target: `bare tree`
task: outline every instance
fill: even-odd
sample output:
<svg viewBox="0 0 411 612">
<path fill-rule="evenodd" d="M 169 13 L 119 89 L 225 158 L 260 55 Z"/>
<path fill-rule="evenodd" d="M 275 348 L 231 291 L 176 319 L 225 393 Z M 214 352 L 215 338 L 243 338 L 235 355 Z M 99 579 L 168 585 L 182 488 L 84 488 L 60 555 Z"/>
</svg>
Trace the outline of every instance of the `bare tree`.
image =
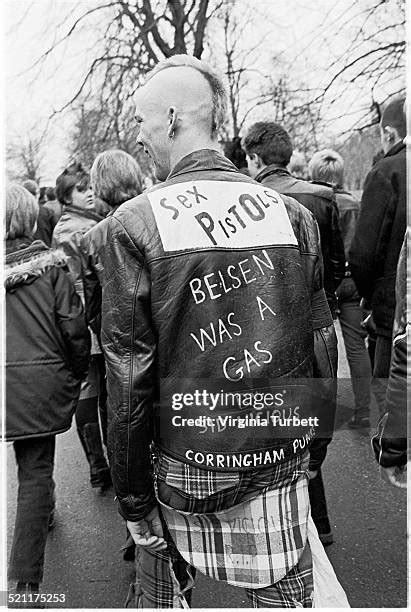
<svg viewBox="0 0 411 612">
<path fill-rule="evenodd" d="M 222 0 L 109 0 L 90 7 L 84 3 L 85 8 L 81 15 L 74 18 L 73 11 L 69 12 L 64 21 L 64 25 L 57 28 L 56 38 L 46 51 L 35 61 L 31 68 L 42 66 L 47 59 L 55 53 L 56 49 L 71 39 L 80 28 L 85 28 L 93 25 L 94 30 L 99 26 L 100 34 L 93 46 L 93 56 L 86 67 L 72 96 L 54 112 L 59 113 L 90 96 L 92 90 L 98 88 L 100 92 L 100 101 L 106 104 L 115 97 L 120 105 L 124 104 L 134 93 L 143 75 L 160 60 L 178 53 L 189 53 L 200 59 L 204 49 L 205 32 L 210 19 L 219 6 Z"/>
<path fill-rule="evenodd" d="M 224 140 L 229 140 L 239 136 L 249 113 L 260 103 L 258 93 L 263 90 L 263 84 L 269 79 L 269 75 L 259 68 L 258 62 L 267 40 L 268 33 L 258 38 L 256 43 L 244 44 L 256 27 L 261 16 L 252 3 L 237 5 L 235 0 L 223 0 L 208 31 L 209 45 L 208 45 L 211 61 L 221 69 L 225 77 L 228 96 L 228 112 L 227 121 L 222 134 Z"/>
<path fill-rule="evenodd" d="M 381 145 L 378 127 L 374 126 L 364 130 L 359 133 L 358 131 L 353 133 L 347 138 L 343 144 L 339 144 L 335 148 L 342 156 L 344 160 L 344 168 L 345 186 L 350 190 L 354 190 L 358 191 L 362 189 L 366 175 L 372 167 L 374 158 L 381 149 Z"/>
<path fill-rule="evenodd" d="M 312 57 L 328 49 L 330 57 L 321 86 L 311 97 L 311 103 L 335 108 L 336 117 L 346 114 L 347 118 L 352 120 L 347 128 L 347 132 L 352 129 L 364 129 L 378 123 L 378 115 L 375 111 L 378 104 L 383 105 L 391 96 L 405 92 L 405 68 L 406 52 L 405 29 L 406 20 L 405 9 L 405 0 L 352 0 L 340 8 L 334 2 L 324 17 L 322 26 L 313 32 L 305 46 L 294 61 L 299 61 L 308 51 Z M 344 98 L 349 100 L 353 108 L 347 109 L 340 103 Z M 358 100 L 365 101 L 359 106 Z M 330 121 L 334 121 L 334 116 L 330 116 Z"/>
<path fill-rule="evenodd" d="M 112 148 L 120 149 L 135 157 L 138 162 L 145 177 L 154 178 L 150 159 L 137 144 L 136 125 L 130 109 L 118 116 L 112 113 L 102 113 L 100 108 L 94 106 L 92 100 L 87 103 L 82 103 L 75 109 L 75 121 L 71 136 L 71 143 L 69 149 L 71 157 L 80 161 L 90 168 L 95 158 L 100 152 Z"/>
<path fill-rule="evenodd" d="M 44 154 L 44 136 L 30 134 L 24 138 L 17 138 L 12 142 L 8 143 L 6 149 L 7 173 L 9 178 L 13 180 L 19 180 L 32 179 L 38 183 L 41 179 L 42 165 Z"/>
<path fill-rule="evenodd" d="M 51 45 L 32 65 L 31 70 L 43 70 L 45 64 L 62 45 L 69 45 L 78 31 L 93 25 L 93 31 L 100 31 L 94 43 L 91 56 L 72 94 L 53 114 L 52 118 L 66 110 L 74 110 L 76 116 L 71 148 L 72 153 L 84 159 L 85 163 L 90 162 L 94 154 L 110 146 L 119 147 L 138 156 L 133 139 L 135 132 L 130 109 L 131 99 L 146 73 L 160 60 L 178 53 L 188 53 L 200 58 L 204 50 L 206 27 L 224 0 L 110 0 L 96 4 L 84 3 L 84 9 L 79 16 L 71 9 L 56 30 L 56 36 Z"/>
</svg>

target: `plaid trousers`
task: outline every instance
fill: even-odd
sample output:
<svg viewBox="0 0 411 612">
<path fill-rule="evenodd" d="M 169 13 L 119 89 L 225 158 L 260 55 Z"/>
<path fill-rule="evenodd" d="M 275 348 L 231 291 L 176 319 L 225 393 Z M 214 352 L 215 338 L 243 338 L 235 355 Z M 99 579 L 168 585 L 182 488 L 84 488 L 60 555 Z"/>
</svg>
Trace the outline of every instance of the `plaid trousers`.
<svg viewBox="0 0 411 612">
<path fill-rule="evenodd" d="M 191 589 L 194 583 L 195 569 L 188 564 L 178 552 L 168 533 L 164 532 L 168 543 L 168 548 L 164 551 L 154 553 L 137 546 L 136 555 L 136 582 L 130 586 L 125 608 L 186 608 L 190 606 L 191 600 Z M 267 607 L 280 608 L 312 607 L 313 581 L 311 551 L 307 540 L 306 547 L 296 566 L 289 571 L 283 579 L 268 587 L 257 589 L 245 589 L 248 598 L 253 608 L 263 608 Z"/>
<path fill-rule="evenodd" d="M 209 576 L 244 588 L 253 607 L 312 607 L 313 582 L 311 553 L 306 534 L 309 506 L 306 476 L 309 456 L 298 456 L 291 460 L 264 470 L 252 470 L 240 473 L 212 472 L 183 464 L 161 454 L 155 463 L 155 486 L 167 549 L 160 552 L 153 552 L 140 548 L 136 555 L 136 582 L 130 586 L 126 607 L 160 608 L 174 608 L 189 607 L 196 568 Z"/>
</svg>

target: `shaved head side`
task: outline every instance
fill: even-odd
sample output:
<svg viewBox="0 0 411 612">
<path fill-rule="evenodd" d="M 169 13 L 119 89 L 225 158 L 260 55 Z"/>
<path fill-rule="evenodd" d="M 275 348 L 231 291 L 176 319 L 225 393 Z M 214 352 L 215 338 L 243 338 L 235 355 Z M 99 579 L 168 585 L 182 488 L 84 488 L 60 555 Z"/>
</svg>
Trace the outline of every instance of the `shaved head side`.
<svg viewBox="0 0 411 612">
<path fill-rule="evenodd" d="M 220 79 L 207 64 L 187 55 L 178 55 L 159 63 L 149 75 L 144 85 L 138 89 L 134 97 L 135 109 L 135 118 L 138 125 L 137 142 L 152 159 L 156 176 L 160 180 L 165 180 L 172 169 L 180 159 L 198 150 L 218 150 L 218 130 L 225 117 L 226 102 L 225 89 Z"/>
<path fill-rule="evenodd" d="M 212 136 L 216 136 L 219 129 L 223 124 L 225 119 L 227 104 L 225 87 L 222 79 L 210 65 L 192 56 L 179 54 L 162 61 L 149 73 L 146 82 L 146 87 L 160 80 L 164 87 L 169 87 L 173 89 L 163 91 L 163 95 L 167 95 L 169 102 L 171 97 L 179 101 L 179 111 L 184 113 L 194 115 L 197 111 L 197 121 L 209 123 Z"/>
</svg>

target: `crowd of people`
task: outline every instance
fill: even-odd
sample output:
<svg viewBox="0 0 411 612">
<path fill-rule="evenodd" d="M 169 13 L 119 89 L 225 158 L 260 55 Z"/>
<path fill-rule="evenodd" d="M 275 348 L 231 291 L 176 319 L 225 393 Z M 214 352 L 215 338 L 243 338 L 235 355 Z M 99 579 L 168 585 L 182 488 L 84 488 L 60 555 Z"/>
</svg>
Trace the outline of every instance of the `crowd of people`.
<svg viewBox="0 0 411 612">
<path fill-rule="evenodd" d="M 225 114 L 225 88 L 218 74 L 208 64 L 182 54 L 159 63 L 135 95 L 138 142 L 152 160 L 156 181 L 146 190 L 137 160 L 122 150 L 105 150 L 96 157 L 90 172 L 79 162 L 72 162 L 39 197 L 39 187 L 33 180 L 7 186 L 5 275 L 7 339 L 6 439 L 13 442 L 18 471 L 18 503 L 8 575 L 20 593 L 38 593 L 43 577 L 47 533 L 53 527 L 56 498 L 53 474 L 56 435 L 70 429 L 73 417 L 90 472 L 90 486 L 102 492 L 113 486 L 120 512 L 129 530 L 123 559 L 136 559 L 137 580 L 126 604 L 131 607 L 183 607 L 189 604 L 196 571 L 245 589 L 253 607 L 311 607 L 316 596 L 313 582 L 314 544 L 308 536 L 308 516 L 312 517 L 323 547 L 334 543 L 321 469 L 332 439 L 337 400 L 337 340 L 334 323 L 339 319 L 348 360 L 355 405 L 347 427 L 369 431 L 371 392 L 376 396 L 381 419 L 372 442 L 378 462 L 393 485 L 403 486 L 406 461 L 406 348 L 408 317 L 406 307 L 406 124 L 404 99 L 395 99 L 385 107 L 380 125 L 384 157 L 375 163 L 366 178 L 361 203 L 344 188 L 344 159 L 332 149 L 316 151 L 307 166 L 283 126 L 268 120 L 252 124 L 243 136 L 223 145 L 217 139 Z M 279 389 L 293 397 L 291 405 L 281 398 L 289 416 L 318 414 L 318 427 L 305 426 L 305 418 L 275 427 L 268 396 L 278 398 Z M 261 409 L 247 404 L 248 427 L 216 426 L 228 414 L 233 424 L 244 417 L 245 395 L 264 396 L 267 423 L 261 427 Z M 230 407 L 207 404 L 206 396 L 239 395 Z M 175 408 L 176 395 L 184 402 Z M 244 519 L 253 526 L 244 530 Z"/>
</svg>

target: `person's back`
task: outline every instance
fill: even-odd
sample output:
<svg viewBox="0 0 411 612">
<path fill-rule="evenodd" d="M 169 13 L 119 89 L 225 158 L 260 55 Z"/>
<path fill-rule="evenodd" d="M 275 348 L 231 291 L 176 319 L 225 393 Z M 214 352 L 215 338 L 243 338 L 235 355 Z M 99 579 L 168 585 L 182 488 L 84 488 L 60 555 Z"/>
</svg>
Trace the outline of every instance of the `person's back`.
<svg viewBox="0 0 411 612">
<path fill-rule="evenodd" d="M 68 258 L 68 263 L 72 279 L 80 293 L 82 293 L 82 284 L 81 277 L 82 273 L 81 262 L 81 241 L 84 234 L 102 220 L 95 212 L 75 207 L 71 205 L 67 205 L 53 232 L 52 245 L 63 249 Z"/>
<path fill-rule="evenodd" d="M 87 370 L 90 347 L 90 340 L 81 303 L 68 276 L 64 254 L 47 248 L 41 241 L 33 241 L 33 232 L 38 210 L 37 202 L 24 188 L 16 185 L 8 187 L 6 194 L 6 250 L 4 280 L 6 295 L 6 403 L 5 438 L 13 443 L 18 469 L 19 486 L 16 517 L 10 560 L 9 579 L 17 580 L 17 592 L 37 592 L 43 578 L 44 558 L 47 533 L 53 522 L 55 499 L 54 493 L 53 468 L 56 435 L 69 429 L 80 391 L 80 383 Z"/>
<path fill-rule="evenodd" d="M 385 409 L 385 399 L 386 381 L 389 375 L 392 347 L 391 343 L 395 308 L 395 281 L 398 260 L 406 228 L 406 196 L 407 186 L 405 136 L 407 132 L 403 98 L 396 98 L 386 106 L 382 114 L 380 127 L 381 141 L 385 154 L 383 158 L 377 161 L 366 177 L 356 231 L 350 248 L 349 261 L 352 274 L 360 295 L 371 307 L 376 329 L 376 337 L 372 387 L 382 416 Z"/>
<path fill-rule="evenodd" d="M 351 194 L 343 189 L 344 181 L 344 161 L 340 154 L 330 149 L 323 149 L 315 153 L 309 163 L 309 172 L 314 181 L 323 182 L 333 187 L 339 212 L 339 222 L 344 243 L 344 248 L 346 260 L 345 277 L 337 289 L 338 315 L 340 323 L 350 370 L 355 403 L 353 414 L 347 425 L 352 428 L 365 428 L 369 426 L 370 385 L 371 377 L 371 365 L 368 353 L 365 346 L 365 338 L 366 334 L 363 328 L 363 311 L 360 305 L 360 298 L 348 263 L 349 253 L 353 237 L 355 233 L 359 211 L 359 203 Z"/>
<path fill-rule="evenodd" d="M 127 228 L 130 239 L 143 254 L 151 285 L 151 313 L 158 346 L 158 384 L 162 383 L 162 393 L 167 395 L 166 388 L 170 382 L 170 392 L 184 393 L 197 378 L 215 379 L 216 388 L 237 389 L 240 380 L 248 387 L 251 374 L 257 380 L 277 378 L 293 372 L 294 377 L 312 377 L 312 329 L 305 313 L 305 305 L 310 299 L 311 276 L 306 276 L 313 262 L 304 255 L 304 248 L 314 253 L 316 246 L 307 243 L 309 232 L 315 232 L 311 215 L 289 198 L 281 200 L 277 195 L 237 172 L 229 162 L 212 151 L 199 151 L 183 159 L 167 181 L 149 190 L 147 194 L 125 204 L 108 220 L 114 249 L 117 239 L 115 228 Z M 172 453 L 186 461 L 190 453 L 176 448 L 183 442 L 181 430 L 170 430 L 167 446 L 172 445 Z M 114 281 L 107 280 L 106 301 L 119 295 Z M 105 274 L 110 280 L 114 271 L 113 255 Z M 224 188 L 226 207 L 220 210 L 219 194 Z M 184 430 L 184 441 L 190 439 L 190 433 Z M 214 456 L 214 467 L 231 467 L 225 464 L 218 466 Z M 106 323 L 109 327 L 111 317 L 107 313 Z M 110 360 L 110 345 L 105 349 Z M 145 283 L 144 271 L 139 283 Z"/>
<path fill-rule="evenodd" d="M 390 337 L 394 318 L 395 304 L 395 282 L 397 266 L 406 224 L 406 150 L 404 142 L 400 142 L 388 152 L 384 158 L 379 160 L 368 174 L 364 186 L 358 232 L 351 246 L 350 264 L 361 295 L 371 302 L 378 333 Z M 375 232 L 379 228 L 379 235 Z"/>
<path fill-rule="evenodd" d="M 76 333 L 74 310 L 72 323 L 64 322 L 64 302 L 69 294 L 70 283 L 64 279 L 67 274 L 66 259 L 63 253 L 46 249 L 40 241 L 16 249 L 16 244 L 8 244 L 5 275 L 7 318 L 7 405 L 6 424 L 7 438 L 11 440 L 38 434 L 40 430 L 44 433 L 58 433 L 69 428 L 75 406 L 76 390 L 78 395 L 81 376 L 86 372 L 88 360 L 88 350 L 84 351 L 83 359 L 72 346 L 67 347 L 67 340 Z M 70 295 L 70 300 L 77 303 L 78 330 L 83 329 L 84 337 L 88 336 L 80 302 Z M 73 371 L 79 373 L 80 378 L 69 377 L 68 363 Z M 26 363 L 23 385 L 21 382 L 22 369 Z M 34 335 L 37 342 L 31 342 Z M 39 404 L 43 409 L 38 411 Z"/>
<path fill-rule="evenodd" d="M 312 577 L 307 539 L 308 493 L 307 470 L 316 470 L 307 457 L 315 427 L 310 411 L 308 388 L 319 351 L 329 366 L 325 337 L 332 334 L 331 317 L 324 295 L 318 229 L 312 214 L 292 198 L 283 197 L 245 176 L 218 152 L 217 132 L 224 113 L 224 86 L 209 66 L 194 58 L 176 55 L 159 66 L 136 96 L 136 117 L 139 127 L 138 142 L 153 159 L 159 184 L 137 198 L 122 205 L 108 221 L 108 237 L 105 255 L 102 336 L 107 365 L 110 419 L 108 437 L 114 485 L 120 510 L 140 551 L 141 599 L 136 604 L 151 607 L 172 606 L 175 581 L 170 583 L 169 563 L 178 563 L 181 584 L 188 564 L 215 578 L 248 588 L 253 601 L 310 601 Z M 236 523 L 251 515 L 262 517 L 263 531 L 250 533 L 245 545 Z M 204 515 L 211 519 L 202 525 L 205 536 L 199 541 L 199 523 Z M 307 415 L 307 420 L 291 419 L 277 422 L 279 416 L 295 416 Z M 258 546 L 261 563 L 256 571 L 253 560 Z M 150 454 L 154 452 L 154 483 Z M 282 538 L 274 525 L 282 525 Z M 231 554 L 240 561 L 233 567 Z M 281 509 L 291 508 L 286 518 Z"/>
</svg>

